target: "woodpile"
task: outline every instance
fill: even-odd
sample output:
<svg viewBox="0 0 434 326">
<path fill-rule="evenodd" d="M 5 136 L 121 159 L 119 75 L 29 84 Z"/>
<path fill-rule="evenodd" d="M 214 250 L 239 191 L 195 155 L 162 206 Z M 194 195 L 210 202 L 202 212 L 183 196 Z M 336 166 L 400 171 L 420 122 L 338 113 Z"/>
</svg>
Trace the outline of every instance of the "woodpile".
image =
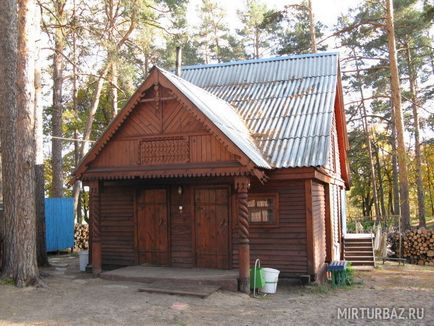
<svg viewBox="0 0 434 326">
<path fill-rule="evenodd" d="M 428 264 L 430 265 L 434 265 L 434 230 L 419 229 L 417 230 L 408 230 L 402 234 L 401 244 L 402 248 L 402 257 L 407 259 L 410 263 L 422 265 Z M 391 249 L 395 254 L 397 256 L 399 256 L 399 250 L 400 236 L 399 232 L 389 233 L 388 239 Z"/>
<path fill-rule="evenodd" d="M 88 244 L 89 238 L 89 225 L 87 224 L 75 224 L 74 241 L 75 245 L 75 249 L 83 250 L 87 250 L 89 246 Z"/>
</svg>

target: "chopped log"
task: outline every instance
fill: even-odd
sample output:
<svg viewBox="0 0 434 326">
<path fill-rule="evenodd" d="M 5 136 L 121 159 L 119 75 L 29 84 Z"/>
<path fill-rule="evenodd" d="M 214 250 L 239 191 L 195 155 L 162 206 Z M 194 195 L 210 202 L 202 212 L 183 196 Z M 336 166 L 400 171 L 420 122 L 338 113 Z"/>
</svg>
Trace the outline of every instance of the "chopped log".
<svg viewBox="0 0 434 326">
<path fill-rule="evenodd" d="M 75 249 L 82 250 L 87 250 L 89 247 L 89 228 L 88 224 L 75 224 L 74 241 L 75 245 L 74 246 Z"/>
<path fill-rule="evenodd" d="M 411 263 L 422 265 L 434 263 L 434 231 L 426 229 L 420 229 L 416 230 L 408 230 L 402 234 L 401 245 L 401 251 L 402 257 L 407 259 Z M 399 256 L 400 249 L 399 251 L 400 236 L 399 232 L 393 232 L 388 234 L 388 243 L 391 249 L 395 254 L 395 256 Z"/>
</svg>

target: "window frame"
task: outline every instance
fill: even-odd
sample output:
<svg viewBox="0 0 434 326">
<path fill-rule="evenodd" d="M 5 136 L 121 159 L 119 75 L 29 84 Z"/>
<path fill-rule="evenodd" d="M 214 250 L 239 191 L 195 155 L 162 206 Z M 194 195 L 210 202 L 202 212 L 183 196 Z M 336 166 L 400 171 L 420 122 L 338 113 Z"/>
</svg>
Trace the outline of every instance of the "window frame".
<svg viewBox="0 0 434 326">
<path fill-rule="evenodd" d="M 249 227 L 260 227 L 258 228 L 266 227 L 278 227 L 280 218 L 279 203 L 279 193 L 248 193 L 247 203 L 250 200 L 272 199 L 273 201 L 272 209 L 273 215 L 273 220 L 270 222 L 251 222 L 251 209 L 252 208 L 248 207 L 249 214 L 248 212 Z M 256 204 L 254 209 L 257 209 Z"/>
</svg>

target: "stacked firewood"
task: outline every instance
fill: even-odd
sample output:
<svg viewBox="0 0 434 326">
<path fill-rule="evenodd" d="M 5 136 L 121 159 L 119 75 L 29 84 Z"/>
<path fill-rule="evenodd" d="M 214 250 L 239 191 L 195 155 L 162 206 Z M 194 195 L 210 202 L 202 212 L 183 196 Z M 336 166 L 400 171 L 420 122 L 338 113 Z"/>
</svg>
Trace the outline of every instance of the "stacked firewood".
<svg viewBox="0 0 434 326">
<path fill-rule="evenodd" d="M 88 243 L 89 239 L 89 225 L 87 224 L 75 224 L 74 240 L 75 242 L 75 249 L 85 250 L 89 247 Z"/>
<path fill-rule="evenodd" d="M 411 263 L 422 265 L 429 264 L 434 264 L 434 230 L 419 229 L 417 230 L 408 230 L 402 234 L 401 244 L 402 246 L 402 257 L 406 259 Z M 397 256 L 399 255 L 399 250 L 400 236 L 398 231 L 394 233 L 390 233 L 388 239 L 391 246 L 391 250 L 394 251 Z"/>
</svg>

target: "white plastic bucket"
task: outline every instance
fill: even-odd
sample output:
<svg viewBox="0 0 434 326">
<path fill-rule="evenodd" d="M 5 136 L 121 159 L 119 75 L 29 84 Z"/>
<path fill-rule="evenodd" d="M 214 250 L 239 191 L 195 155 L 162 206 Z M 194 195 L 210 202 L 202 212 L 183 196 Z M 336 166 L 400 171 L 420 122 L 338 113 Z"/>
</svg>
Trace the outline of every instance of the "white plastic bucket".
<svg viewBox="0 0 434 326">
<path fill-rule="evenodd" d="M 89 258 L 89 254 L 88 250 L 84 250 L 79 252 L 80 272 L 81 270 L 82 272 L 86 271 L 86 267 L 88 264 Z"/>
<path fill-rule="evenodd" d="M 263 287 L 259 290 L 264 293 L 272 294 L 276 293 L 278 278 L 280 271 L 275 269 L 269 268 L 262 268 L 263 276 L 264 274 L 265 283 L 264 287 Z"/>
</svg>

